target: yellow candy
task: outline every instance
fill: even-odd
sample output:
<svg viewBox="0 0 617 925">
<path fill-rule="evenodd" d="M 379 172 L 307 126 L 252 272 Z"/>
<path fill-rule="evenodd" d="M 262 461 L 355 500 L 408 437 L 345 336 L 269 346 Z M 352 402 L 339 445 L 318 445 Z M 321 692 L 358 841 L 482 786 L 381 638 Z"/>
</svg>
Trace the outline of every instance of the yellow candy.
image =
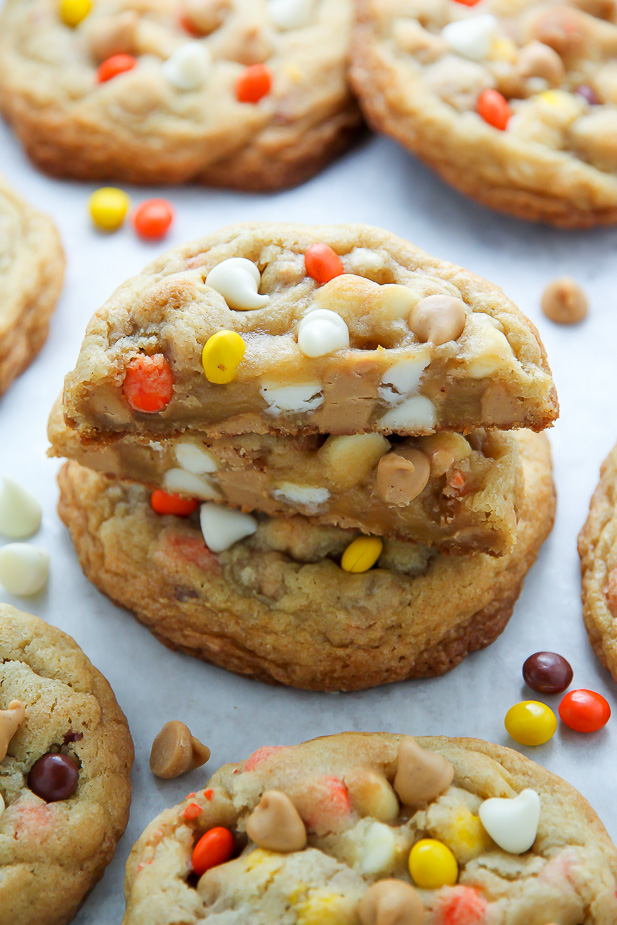
<svg viewBox="0 0 617 925">
<path fill-rule="evenodd" d="M 517 47 L 511 40 L 498 37 L 493 39 L 490 48 L 490 55 L 491 59 L 496 60 L 507 61 L 511 63 L 515 63 L 517 56 Z"/>
<path fill-rule="evenodd" d="M 128 196 L 123 190 L 111 187 L 106 187 L 96 190 L 89 198 L 89 209 L 94 225 L 101 230 L 109 232 L 117 230 L 123 224 L 131 201 Z"/>
<path fill-rule="evenodd" d="M 242 338 L 238 333 L 228 330 L 218 332 L 210 337 L 203 348 L 202 357 L 202 365 L 207 379 L 211 382 L 217 384 L 226 384 L 231 382 L 235 379 L 237 369 L 243 358 L 245 351 L 245 344 Z"/>
<path fill-rule="evenodd" d="M 510 708 L 505 717 L 505 727 L 509 735 L 518 743 L 528 746 L 536 746 L 548 742 L 555 732 L 557 727 L 557 720 L 555 714 L 546 704 L 535 701 L 523 701 Z"/>
<path fill-rule="evenodd" d="M 352 573 L 362 573 L 367 571 L 373 567 L 381 555 L 383 548 L 383 542 L 381 538 L 365 536 L 357 538 L 347 548 L 342 557 L 341 564 L 341 568 L 345 571 Z"/>
<path fill-rule="evenodd" d="M 413 846 L 409 858 L 409 871 L 416 885 L 423 889 L 437 889 L 443 886 L 452 886 L 457 882 L 458 874 L 458 865 L 453 853 L 445 844 L 433 839 L 422 839 Z"/>
<path fill-rule="evenodd" d="M 85 19 L 91 11 L 92 7 L 91 0 L 60 0 L 59 7 L 59 15 L 65 25 L 74 28 Z"/>
</svg>

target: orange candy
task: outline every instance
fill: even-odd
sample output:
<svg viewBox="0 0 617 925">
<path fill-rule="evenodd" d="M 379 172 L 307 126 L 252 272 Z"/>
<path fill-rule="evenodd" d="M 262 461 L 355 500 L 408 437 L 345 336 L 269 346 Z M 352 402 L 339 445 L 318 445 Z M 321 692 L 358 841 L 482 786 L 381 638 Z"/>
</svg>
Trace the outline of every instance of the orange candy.
<svg viewBox="0 0 617 925">
<path fill-rule="evenodd" d="M 137 60 L 134 56 L 127 54 L 117 54 L 108 58 L 101 63 L 97 71 L 97 78 L 99 83 L 105 82 L 121 74 L 131 70 L 137 65 Z"/>
<path fill-rule="evenodd" d="M 510 107 L 506 99 L 499 91 L 492 89 L 486 89 L 480 95 L 477 102 L 477 112 L 486 122 L 501 131 L 505 130 L 512 114 Z"/>
<path fill-rule="evenodd" d="M 143 240 L 157 241 L 164 237 L 173 220 L 174 212 L 172 205 L 166 200 L 156 198 L 144 201 L 133 213 L 132 222 L 137 233 Z"/>
<path fill-rule="evenodd" d="M 305 266 L 307 274 L 320 284 L 324 284 L 338 276 L 344 274 L 344 268 L 340 258 L 332 248 L 326 244 L 321 243 L 310 246 L 305 253 Z"/>
<path fill-rule="evenodd" d="M 462 4 L 462 5 L 471 6 L 475 6 L 481 0 L 456 0 L 456 2 L 458 2 Z"/>
<path fill-rule="evenodd" d="M 272 87 L 272 74 L 268 67 L 263 64 L 256 64 L 247 67 L 236 83 L 236 96 L 238 101 L 244 103 L 256 103 L 269 93 Z"/>
<path fill-rule="evenodd" d="M 198 841 L 193 851 L 192 858 L 192 864 L 195 874 L 199 877 L 208 870 L 229 860 L 234 850 L 234 838 L 231 832 L 223 827 L 216 827 L 206 832 Z"/>
<path fill-rule="evenodd" d="M 187 806 L 183 812 L 183 816 L 187 821 L 191 821 L 199 817 L 202 811 L 198 803 L 192 802 Z"/>
<path fill-rule="evenodd" d="M 443 890 L 443 897 L 438 907 L 440 915 L 439 921 L 441 925 L 482 925 L 485 921 L 487 902 L 474 888 L 458 885 L 457 886 Z"/>
<path fill-rule="evenodd" d="M 199 504 L 198 500 L 185 498 L 177 494 L 170 494 L 158 489 L 152 492 L 151 499 L 151 507 L 158 515 L 174 515 L 184 517 L 188 516 L 196 510 Z"/>
<path fill-rule="evenodd" d="M 246 761 L 243 770 L 246 771 L 251 771 L 261 762 L 267 759 L 272 754 L 278 751 L 283 747 L 279 746 L 262 746 L 252 753 Z"/>
<path fill-rule="evenodd" d="M 132 360 L 127 367 L 123 387 L 124 394 L 130 406 L 136 411 L 152 413 L 161 411 L 168 405 L 173 395 L 174 377 L 169 363 L 162 354 L 156 354 L 152 356 L 140 355 Z"/>
</svg>

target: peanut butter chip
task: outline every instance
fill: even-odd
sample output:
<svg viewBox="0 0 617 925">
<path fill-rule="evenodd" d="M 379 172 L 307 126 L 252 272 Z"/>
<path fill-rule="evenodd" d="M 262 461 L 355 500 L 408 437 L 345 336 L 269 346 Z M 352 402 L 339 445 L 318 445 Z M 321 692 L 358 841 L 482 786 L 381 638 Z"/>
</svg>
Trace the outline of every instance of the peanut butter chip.
<svg viewBox="0 0 617 925">
<path fill-rule="evenodd" d="M 588 302 L 585 294 L 575 281 L 568 277 L 562 277 L 552 282 L 545 290 L 542 297 L 541 306 L 544 313 L 550 320 L 562 324 L 575 324 L 580 322 L 586 317 L 588 310 Z"/>
<path fill-rule="evenodd" d="M 432 295 L 421 300 L 412 310 L 409 317 L 409 327 L 417 335 L 421 342 L 430 342 L 437 346 L 460 337 L 465 327 L 466 316 L 464 303 L 459 299 L 446 295 Z"/>
<path fill-rule="evenodd" d="M 521 50 L 517 64 L 517 71 L 522 78 L 536 77 L 544 79 L 551 87 L 560 87 L 565 77 L 565 68 L 562 60 L 554 49 L 538 41 L 532 41 Z"/>
<path fill-rule="evenodd" d="M 230 0 L 185 0 L 184 7 L 184 15 L 187 21 L 202 35 L 208 35 L 218 29 L 225 19 L 230 9 L 231 5 Z"/>
<path fill-rule="evenodd" d="M 161 778 L 168 779 L 177 777 L 205 764 L 210 759 L 210 750 L 191 734 L 187 726 L 180 721 L 171 721 L 165 724 L 154 740 L 150 756 L 150 768 L 155 775 Z"/>
<path fill-rule="evenodd" d="M 409 448 L 403 448 L 393 452 L 389 453 L 380 459 L 377 469 L 377 493 L 388 504 L 402 507 L 408 504 L 421 494 L 429 479 L 430 473 L 430 463 L 426 455 L 417 449 Z"/>
<path fill-rule="evenodd" d="M 358 906 L 358 915 L 362 925 L 422 925 L 425 919 L 424 905 L 418 892 L 411 885 L 400 880 L 391 879 L 379 881 L 373 884 L 364 895 Z"/>
<path fill-rule="evenodd" d="M 262 849 L 284 853 L 288 853 L 302 850 L 306 845 L 307 838 L 305 826 L 293 803 L 283 792 L 272 790 L 264 793 L 258 805 L 247 819 L 246 830 L 249 837 Z"/>
<path fill-rule="evenodd" d="M 419 747 L 413 738 L 407 737 L 401 741 L 398 756 L 398 767 L 394 782 L 394 788 L 403 803 L 408 806 L 414 806 L 434 800 L 451 785 L 454 775 L 454 770 L 451 764 L 439 754 L 425 750 Z"/>
<path fill-rule="evenodd" d="M 0 711 L 0 761 L 4 760 L 7 753 L 10 742 L 13 737 L 25 718 L 25 707 L 22 701 L 16 700 L 9 703 L 8 709 Z"/>
</svg>

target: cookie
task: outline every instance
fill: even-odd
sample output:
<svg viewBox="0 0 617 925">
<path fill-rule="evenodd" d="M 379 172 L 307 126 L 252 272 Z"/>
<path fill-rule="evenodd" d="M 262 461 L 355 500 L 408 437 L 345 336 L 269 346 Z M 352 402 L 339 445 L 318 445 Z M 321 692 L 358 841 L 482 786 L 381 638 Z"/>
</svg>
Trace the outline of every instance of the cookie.
<svg viewBox="0 0 617 925">
<path fill-rule="evenodd" d="M 360 126 L 360 115 L 346 83 L 346 60 L 352 20 L 351 0 L 207 0 L 146 0 L 138 5 L 121 0 L 100 0 L 93 4 L 50 4 L 44 0 L 9 0 L 0 16 L 0 105 L 34 163 L 53 175 L 84 179 L 102 179 L 149 184 L 199 182 L 248 190 L 273 190 L 299 183 L 317 172 L 348 145 Z"/>
<path fill-rule="evenodd" d="M 70 921 L 111 860 L 128 821 L 133 747 L 126 720 L 106 680 L 92 665 L 74 641 L 63 632 L 37 618 L 0 603 L 0 925 L 64 925 Z M 9 722 L 20 709 L 22 715 Z"/>
<path fill-rule="evenodd" d="M 589 516 L 579 536 L 578 548 L 581 561 L 583 616 L 592 647 L 603 665 L 617 680 L 617 450 L 616 446 L 602 464 L 600 480 L 591 500 Z"/>
<path fill-rule="evenodd" d="M 65 379 L 64 411 L 67 422 L 89 440 L 105 440 L 122 434 L 172 435 L 194 429 L 209 434 L 356 434 L 370 432 L 422 435 L 448 429 L 463 433 L 482 427 L 543 429 L 558 416 L 557 400 L 544 349 L 535 328 L 499 288 L 458 267 L 431 257 L 392 234 L 363 225 L 311 226 L 263 223 L 235 225 L 168 252 L 118 289 L 90 321 L 75 369 Z"/>
<path fill-rule="evenodd" d="M 6 182 L 0 178 L 0 286 L 3 294 L 0 303 L 0 396 L 13 380 L 30 364 L 41 348 L 47 336 L 49 321 L 60 293 L 64 274 L 65 260 L 57 231 L 51 220 L 31 207 L 13 192 Z"/>
<path fill-rule="evenodd" d="M 527 431 L 517 431 L 524 471 L 525 495 L 519 517 L 517 542 L 511 554 L 497 558 L 478 553 L 451 557 L 421 545 L 386 540 L 376 568 L 359 575 L 345 571 L 338 564 L 356 533 L 309 524 L 304 518 L 274 519 L 260 515 L 234 537 L 240 541 L 218 554 L 206 546 L 195 511 L 191 518 L 157 515 L 150 507 L 150 492 L 140 485 L 112 480 L 70 461 L 60 472 L 60 516 L 69 529 L 84 573 L 102 591 L 129 610 L 166 644 L 238 673 L 306 689 L 353 691 L 406 678 L 439 675 L 451 669 L 472 651 L 491 643 L 506 626 L 524 579 L 553 523 L 554 493 L 547 439 Z"/>
<path fill-rule="evenodd" d="M 526 0 L 509 4 L 498 0 L 357 0 L 358 23 L 352 45 L 351 79 L 369 122 L 417 155 L 455 187 L 483 204 L 524 219 L 545 222 L 564 227 L 588 227 L 617 221 L 617 123 L 614 56 L 617 45 L 617 6 L 613 0 Z"/>
<path fill-rule="evenodd" d="M 389 440 L 378 434 L 322 437 L 314 434 L 299 438 L 256 434 L 206 439 L 191 435 L 153 440 L 137 435 L 126 435 L 101 448 L 96 442 L 80 441 L 78 434 L 64 423 L 60 402 L 56 402 L 50 418 L 48 433 L 54 456 L 67 457 L 106 475 L 139 482 L 155 490 L 201 500 L 211 500 L 248 511 L 258 510 L 271 516 L 299 514 L 317 523 L 431 545 L 454 552 L 479 551 L 501 556 L 510 550 L 515 542 L 517 514 L 523 491 L 518 445 L 514 434 L 479 430 L 466 437 L 448 432 L 426 437 Z"/>
<path fill-rule="evenodd" d="M 476 739 L 435 737 L 418 738 L 384 733 L 341 733 L 289 747 L 261 747 L 245 761 L 222 766 L 202 790 L 159 815 L 145 830 L 129 856 L 125 882 L 126 910 L 122 925 L 208 921 L 230 925 L 272 925 L 289 921 L 302 925 L 375 925 L 386 921 L 415 925 L 546 925 L 550 922 L 612 925 L 617 919 L 617 851 L 596 814 L 582 796 L 567 783 L 515 751 Z"/>
</svg>

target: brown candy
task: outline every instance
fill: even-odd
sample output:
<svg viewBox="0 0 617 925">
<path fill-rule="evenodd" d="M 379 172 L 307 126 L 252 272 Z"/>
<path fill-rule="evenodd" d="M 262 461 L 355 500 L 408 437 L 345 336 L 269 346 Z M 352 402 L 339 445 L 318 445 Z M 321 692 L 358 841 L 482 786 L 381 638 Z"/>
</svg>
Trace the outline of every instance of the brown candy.
<svg viewBox="0 0 617 925">
<path fill-rule="evenodd" d="M 448 295 L 437 295 L 429 296 L 421 300 L 412 310 L 409 317 L 409 327 L 418 337 L 421 342 L 430 342 L 437 346 L 459 338 L 464 330 L 466 318 L 465 305 L 461 300 Z"/>
<path fill-rule="evenodd" d="M 532 41 L 521 50 L 517 64 L 517 71 L 522 78 L 536 77 L 544 79 L 551 87 L 560 87 L 565 77 L 565 68 L 561 58 L 554 49 L 538 41 Z"/>
<path fill-rule="evenodd" d="M 11 740 L 20 726 L 23 722 L 25 718 L 25 707 L 22 701 L 16 700 L 9 703 L 8 709 L 0 711 L 0 761 L 4 760 Z"/>
<path fill-rule="evenodd" d="M 362 925 L 422 925 L 425 919 L 424 905 L 420 896 L 416 889 L 404 881 L 392 879 L 378 881 L 373 884 L 364 895 L 358 906 L 358 915 Z"/>
<path fill-rule="evenodd" d="M 420 748 L 412 737 L 406 737 L 401 741 L 398 756 L 398 767 L 394 782 L 394 788 L 403 803 L 409 807 L 433 801 L 451 785 L 454 775 L 454 770 L 451 764 L 439 754 Z"/>
<path fill-rule="evenodd" d="M 543 294 L 541 304 L 544 314 L 552 321 L 562 324 L 575 324 L 580 322 L 586 317 L 588 310 L 588 302 L 585 294 L 575 281 L 568 277 L 562 277 L 553 281 L 546 289 Z"/>
<path fill-rule="evenodd" d="M 150 756 L 150 768 L 155 775 L 161 778 L 168 779 L 177 777 L 205 764 L 210 759 L 210 750 L 191 734 L 187 726 L 180 721 L 171 721 L 165 724 L 154 740 Z"/>
<path fill-rule="evenodd" d="M 379 497 L 388 504 L 396 506 L 405 506 L 420 495 L 428 482 L 430 475 L 430 463 L 426 455 L 417 449 L 403 447 L 382 457 L 379 462 L 377 469 L 377 490 Z"/>
<path fill-rule="evenodd" d="M 305 825 L 290 798 L 280 791 L 272 790 L 264 793 L 258 805 L 247 819 L 246 830 L 250 838 L 262 849 L 284 853 L 302 850 L 306 845 L 307 838 Z"/>
</svg>

